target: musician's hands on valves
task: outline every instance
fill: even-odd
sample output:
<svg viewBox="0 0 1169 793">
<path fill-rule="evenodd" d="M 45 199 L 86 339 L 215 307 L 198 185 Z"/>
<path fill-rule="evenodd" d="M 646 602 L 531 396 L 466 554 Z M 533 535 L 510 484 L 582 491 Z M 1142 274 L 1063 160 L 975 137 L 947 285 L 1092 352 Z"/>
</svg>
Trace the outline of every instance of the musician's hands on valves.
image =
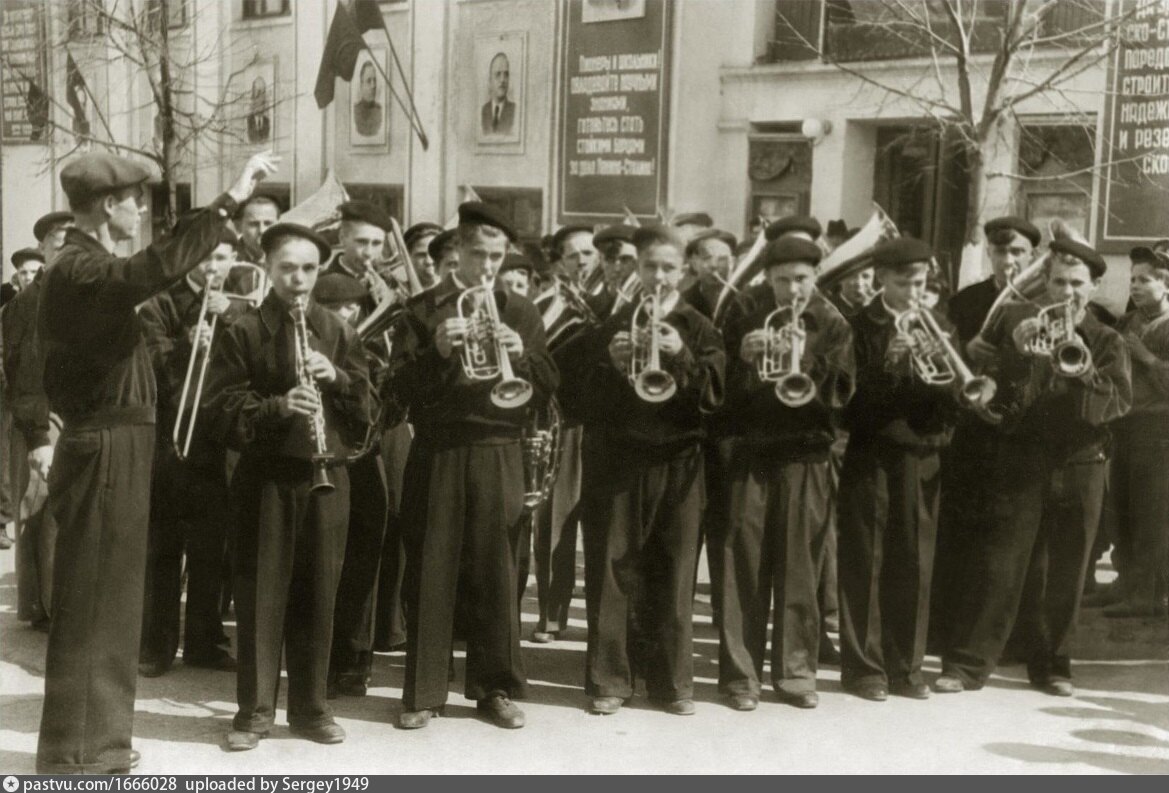
<svg viewBox="0 0 1169 793">
<path fill-rule="evenodd" d="M 886 360 L 891 363 L 898 363 L 904 360 L 912 353 L 913 347 L 913 341 L 908 335 L 901 333 L 894 335 L 889 344 L 886 351 Z"/>
<path fill-rule="evenodd" d="M 328 357 L 318 351 L 314 350 L 309 352 L 305 361 L 305 367 L 311 376 L 319 383 L 327 384 L 332 383 L 337 379 L 337 371 L 333 364 Z"/>
<path fill-rule="evenodd" d="M 755 364 L 758 360 L 766 351 L 768 336 L 766 331 L 762 329 L 756 329 L 746 334 L 741 341 L 739 353 L 741 359 L 746 363 L 751 364 Z"/>
<path fill-rule="evenodd" d="M 296 385 L 280 398 L 279 411 L 282 417 L 289 417 L 294 415 L 313 416 L 320 407 L 316 391 L 309 385 Z"/>
<path fill-rule="evenodd" d="M 236 180 L 227 192 L 238 204 L 250 197 L 258 183 L 275 172 L 282 158 L 271 150 L 267 150 L 253 155 L 245 164 Z"/>
<path fill-rule="evenodd" d="M 1012 339 L 1018 351 L 1025 356 L 1031 356 L 1036 354 L 1030 347 L 1031 343 L 1041 331 L 1041 324 L 1039 318 L 1028 318 L 1019 323 L 1012 333 Z"/>
<path fill-rule="evenodd" d="M 449 358 L 455 348 L 460 347 L 464 344 L 471 322 L 465 318 L 452 317 L 443 321 L 436 329 L 435 342 L 439 354 L 444 358 Z M 524 349 L 522 338 L 517 332 L 501 322 L 496 331 L 498 340 L 507 352 L 510 359 L 517 359 L 523 355 Z"/>
</svg>

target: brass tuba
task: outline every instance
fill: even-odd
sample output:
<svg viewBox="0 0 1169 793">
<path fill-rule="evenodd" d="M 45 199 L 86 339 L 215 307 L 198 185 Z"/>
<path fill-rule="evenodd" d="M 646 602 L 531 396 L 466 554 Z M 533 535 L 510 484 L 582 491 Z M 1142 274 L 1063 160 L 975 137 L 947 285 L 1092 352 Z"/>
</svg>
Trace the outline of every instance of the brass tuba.
<svg viewBox="0 0 1169 793">
<path fill-rule="evenodd" d="M 1050 358 L 1053 369 L 1059 375 L 1065 377 L 1080 377 L 1092 367 L 1092 353 L 1076 333 L 1076 316 L 1077 306 L 1070 300 L 1044 307 L 1037 314 L 1038 332 L 1026 345 L 1031 354 Z"/>
<path fill-rule="evenodd" d="M 661 305 L 662 287 L 658 286 L 654 294 L 646 296 L 638 305 L 632 314 L 630 335 L 632 348 L 628 377 L 639 398 L 646 402 L 657 403 L 666 401 L 672 397 L 677 389 L 676 380 L 661 367 L 660 338 L 660 328 L 664 321 Z"/>
<path fill-rule="evenodd" d="M 816 383 L 800 368 L 806 341 L 806 333 L 801 315 L 809 302 L 798 298 L 789 306 L 779 306 L 764 319 L 765 348 L 757 364 L 757 370 L 760 380 L 774 383 L 776 396 L 785 406 L 794 408 L 806 405 L 815 398 L 817 391 Z"/>
<path fill-rule="evenodd" d="M 313 445 L 313 454 L 311 458 L 313 466 L 311 491 L 330 491 L 335 488 L 328 476 L 327 465 L 332 456 L 327 449 L 327 434 L 321 393 L 313 376 L 306 366 L 311 351 L 306 318 L 308 295 L 298 295 L 293 303 L 292 312 L 294 323 L 295 346 L 294 350 L 297 384 L 311 388 L 318 400 L 318 408 L 309 419 L 310 438 Z"/>
<path fill-rule="evenodd" d="M 515 376 L 508 354 L 498 336 L 500 321 L 491 279 L 485 275 L 481 284 L 464 290 L 459 296 L 456 303 L 457 317 L 469 321 L 462 347 L 462 367 L 468 379 L 481 381 L 499 379 L 491 391 L 491 402 L 502 410 L 524 406 L 533 396 L 533 388 L 530 383 Z"/>
<path fill-rule="evenodd" d="M 923 383 L 933 386 L 946 386 L 957 382 L 961 396 L 968 405 L 977 409 L 985 408 L 994 397 L 997 387 L 992 378 L 974 374 L 953 346 L 947 333 L 942 330 L 928 308 L 917 304 L 895 316 L 895 326 L 898 333 L 908 338 L 913 372 Z"/>
</svg>

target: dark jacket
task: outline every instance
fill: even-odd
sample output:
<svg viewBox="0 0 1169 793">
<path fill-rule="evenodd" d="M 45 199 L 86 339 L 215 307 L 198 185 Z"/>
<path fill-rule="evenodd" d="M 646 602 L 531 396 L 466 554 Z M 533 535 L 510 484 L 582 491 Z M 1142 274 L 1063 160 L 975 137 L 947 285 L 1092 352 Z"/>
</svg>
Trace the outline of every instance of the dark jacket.
<svg viewBox="0 0 1169 793">
<path fill-rule="evenodd" d="M 1132 385 L 1133 391 L 1132 416 L 1146 416 L 1153 420 L 1150 424 L 1160 429 L 1160 435 L 1169 434 L 1169 317 L 1160 316 L 1150 324 L 1140 310 L 1133 310 L 1124 316 L 1117 329 L 1122 334 L 1132 334 L 1138 336 L 1146 348 L 1157 358 L 1154 362 L 1146 363 L 1132 359 Z"/>
<path fill-rule="evenodd" d="M 50 443 L 49 408 L 43 385 L 44 362 L 37 336 L 37 311 L 43 270 L 32 283 L 18 294 L 15 299 L 0 312 L 0 336 L 3 353 L 3 368 L 5 387 L 3 398 L 13 417 L 14 425 L 24 436 L 27 447 L 31 450 Z"/>
<path fill-rule="evenodd" d="M 231 326 L 213 348 L 204 411 L 219 441 L 249 457 L 309 459 L 315 453 L 308 416 L 280 416 L 280 399 L 297 384 L 294 322 L 287 305 L 271 291 L 257 310 L 248 312 Z M 374 398 L 369 379 L 364 349 L 353 330 L 337 316 L 310 300 L 306 317 L 311 347 L 327 356 L 337 370 L 337 379 L 331 384 L 318 384 L 322 396 L 328 453 L 337 461 L 342 461 L 365 439 L 374 411 Z"/>
<path fill-rule="evenodd" d="M 127 259 L 109 253 L 98 241 L 75 228 L 67 229 L 64 245 L 42 279 L 37 331 L 45 354 L 44 389 L 52 409 L 61 416 L 66 427 L 102 428 L 122 424 L 155 422 L 156 385 L 136 306 L 178 281 L 208 256 L 221 239 L 223 225 L 237 207 L 234 201 L 224 193 L 177 233 L 158 241 Z"/>
<path fill-rule="evenodd" d="M 993 277 L 963 288 L 950 299 L 948 307 L 948 316 L 955 328 L 964 353 L 965 345 L 977 335 L 990 309 L 1000 292 Z"/>
</svg>

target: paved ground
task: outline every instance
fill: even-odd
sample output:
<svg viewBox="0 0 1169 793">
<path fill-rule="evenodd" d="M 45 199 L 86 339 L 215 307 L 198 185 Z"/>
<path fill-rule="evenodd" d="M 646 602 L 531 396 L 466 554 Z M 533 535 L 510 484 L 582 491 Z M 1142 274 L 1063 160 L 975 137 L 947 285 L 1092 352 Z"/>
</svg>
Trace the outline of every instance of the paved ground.
<svg viewBox="0 0 1169 793">
<path fill-rule="evenodd" d="M 583 711 L 584 621 L 581 601 L 567 639 L 551 645 L 523 645 L 534 694 L 524 705 L 529 725 L 521 731 L 503 731 L 478 720 L 456 684 L 445 716 L 421 731 L 403 732 L 392 727 L 398 712 L 403 655 L 378 655 L 369 697 L 337 701 L 337 715 L 350 736 L 343 745 L 324 747 L 294 739 L 281 726 L 252 753 L 226 754 L 219 745 L 234 710 L 234 676 L 178 666 L 162 679 L 140 679 L 134 744 L 143 754 L 141 773 L 207 773 L 610 772 L 1023 773 L 1169 773 L 1169 643 L 1165 621 L 1108 620 L 1088 611 L 1081 634 L 1075 699 L 1055 699 L 1028 689 L 1023 667 L 1003 668 L 986 690 L 921 702 L 899 699 L 872 704 L 841 693 L 836 670 L 821 671 L 821 708 L 803 712 L 768 700 L 754 713 L 735 713 L 719 703 L 716 687 L 717 638 L 710 624 L 709 599 L 701 595 L 695 648 L 698 714 L 688 718 L 666 715 L 637 701 L 613 717 L 590 716 Z M 0 773 L 33 773 L 43 682 L 45 636 L 15 622 L 12 552 L 0 553 Z M 534 601 L 525 603 L 525 636 L 531 630 Z"/>
</svg>

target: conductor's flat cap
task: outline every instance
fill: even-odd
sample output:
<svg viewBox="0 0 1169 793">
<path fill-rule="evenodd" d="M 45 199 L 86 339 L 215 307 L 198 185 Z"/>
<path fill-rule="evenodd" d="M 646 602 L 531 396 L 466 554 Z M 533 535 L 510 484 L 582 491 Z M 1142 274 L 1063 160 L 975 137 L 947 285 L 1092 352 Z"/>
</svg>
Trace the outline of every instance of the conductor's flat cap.
<svg viewBox="0 0 1169 793">
<path fill-rule="evenodd" d="M 367 293 L 366 288 L 360 280 L 341 273 L 327 273 L 318 279 L 312 291 L 314 299 L 319 303 L 329 305 L 359 301 L 366 297 Z"/>
<path fill-rule="evenodd" d="M 766 227 L 765 236 L 768 241 L 773 241 L 788 233 L 804 233 L 810 236 L 813 241 L 818 239 L 822 233 L 822 228 L 820 223 L 816 218 L 804 215 L 793 215 L 776 220 Z"/>
<path fill-rule="evenodd" d="M 704 228 L 710 228 L 714 225 L 714 221 L 708 213 L 704 212 L 690 212 L 680 214 L 675 216 L 672 221 L 672 225 L 676 226 L 693 225 L 700 226 Z"/>
<path fill-rule="evenodd" d="M 451 229 L 449 230 L 443 230 L 430 241 L 427 248 L 428 254 L 433 261 L 437 262 L 442 258 L 444 250 L 454 244 L 455 230 Z"/>
<path fill-rule="evenodd" d="M 354 200 L 340 204 L 337 209 L 341 216 L 342 221 L 352 221 L 364 223 L 374 226 L 388 232 L 392 227 L 391 219 L 380 207 L 370 201 Z"/>
<path fill-rule="evenodd" d="M 1042 237 L 1040 230 L 1032 223 L 1024 218 L 1016 216 L 1005 216 L 992 219 L 985 223 L 983 229 L 985 234 L 988 238 L 998 232 L 1007 230 L 1016 232 L 1029 240 L 1033 246 L 1038 246 Z"/>
<path fill-rule="evenodd" d="M 686 251 L 686 255 L 689 256 L 696 254 L 700 243 L 709 240 L 717 240 L 722 242 L 730 248 L 732 252 L 736 249 L 738 243 L 736 237 L 729 232 L 724 230 L 711 228 L 703 231 L 692 237 L 687 245 Z"/>
<path fill-rule="evenodd" d="M 823 255 L 819 245 L 798 237 L 786 237 L 767 244 L 761 254 L 761 265 L 764 269 L 774 266 L 792 263 L 805 263 L 814 266 L 819 263 Z"/>
<path fill-rule="evenodd" d="M 416 241 L 424 237 L 441 233 L 444 229 L 439 224 L 427 221 L 423 221 L 412 225 L 403 233 L 403 240 L 408 247 L 412 246 Z"/>
<path fill-rule="evenodd" d="M 72 212 L 64 211 L 56 211 L 44 215 L 35 222 L 33 229 L 34 236 L 38 243 L 43 241 L 46 236 L 57 226 L 63 224 L 71 222 L 75 219 Z"/>
<path fill-rule="evenodd" d="M 879 242 L 872 250 L 872 263 L 874 267 L 880 269 L 895 268 L 915 263 L 929 263 L 933 256 L 932 248 L 924 241 L 909 237 L 900 237 Z"/>
<path fill-rule="evenodd" d="M 1071 256 L 1079 260 L 1089 267 L 1093 274 L 1102 274 L 1106 269 L 1106 263 L 1103 257 L 1095 250 L 1086 244 L 1066 239 L 1056 239 L 1050 243 L 1049 250 Z"/>
<path fill-rule="evenodd" d="M 499 211 L 488 205 L 481 202 L 465 202 L 459 206 L 458 211 L 459 225 L 474 224 L 491 226 L 503 232 L 511 242 L 516 242 L 517 236 L 515 232 Z"/>
<path fill-rule="evenodd" d="M 619 241 L 627 243 L 632 243 L 634 234 L 638 227 L 625 224 L 617 224 L 605 227 L 594 234 L 593 241 L 595 247 L 611 241 Z"/>
<path fill-rule="evenodd" d="M 328 260 L 332 253 L 331 246 L 323 237 L 308 227 L 293 223 L 278 223 L 266 229 L 261 238 L 261 248 L 266 255 L 282 240 L 288 237 L 298 237 L 312 242 L 317 248 L 320 253 L 320 262 L 322 263 Z"/>
<path fill-rule="evenodd" d="M 112 192 L 144 183 L 150 178 L 150 172 L 141 164 L 119 156 L 106 153 L 94 153 L 84 155 L 67 164 L 60 172 L 60 183 L 71 204 L 75 205 Z"/>
<path fill-rule="evenodd" d="M 681 252 L 685 251 L 686 239 L 676 227 L 662 225 L 639 226 L 635 231 L 633 237 L 633 243 L 640 252 L 651 245 L 666 244 L 674 246 Z"/>
<path fill-rule="evenodd" d="M 14 267 L 18 268 L 26 261 L 34 260 L 44 262 L 44 256 L 42 252 L 35 248 L 23 248 L 14 252 L 11 257 L 11 262 Z"/>
</svg>

